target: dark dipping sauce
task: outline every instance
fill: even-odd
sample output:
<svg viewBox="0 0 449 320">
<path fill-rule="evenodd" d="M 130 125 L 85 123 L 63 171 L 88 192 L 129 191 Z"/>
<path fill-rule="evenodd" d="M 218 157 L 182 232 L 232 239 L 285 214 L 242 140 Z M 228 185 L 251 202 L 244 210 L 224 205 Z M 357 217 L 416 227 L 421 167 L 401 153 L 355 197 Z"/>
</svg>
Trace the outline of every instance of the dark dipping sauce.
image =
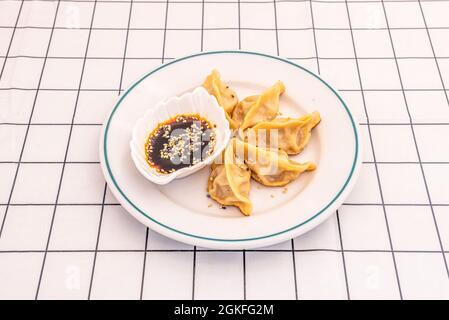
<svg viewBox="0 0 449 320">
<path fill-rule="evenodd" d="M 183 168 L 192 166 L 200 162 L 212 154 L 215 144 L 215 136 L 214 126 L 206 119 L 197 114 L 181 114 L 161 123 L 150 133 L 145 146 L 145 151 L 148 164 L 159 173 L 168 174 Z"/>
</svg>

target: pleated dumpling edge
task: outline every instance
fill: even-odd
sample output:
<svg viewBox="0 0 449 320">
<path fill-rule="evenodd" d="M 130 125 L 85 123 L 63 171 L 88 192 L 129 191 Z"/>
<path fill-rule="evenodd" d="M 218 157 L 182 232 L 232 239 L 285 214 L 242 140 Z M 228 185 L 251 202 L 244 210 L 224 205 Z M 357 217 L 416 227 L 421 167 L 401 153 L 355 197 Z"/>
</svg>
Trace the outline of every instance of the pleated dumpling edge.
<svg viewBox="0 0 449 320">
<path fill-rule="evenodd" d="M 253 179 L 266 186 L 275 187 L 284 186 L 288 184 L 299 177 L 303 172 L 316 170 L 316 163 L 310 162 L 300 163 L 289 159 L 288 155 L 285 151 L 265 148 L 260 148 L 254 145 L 244 142 L 240 140 L 236 140 L 237 150 L 245 155 L 245 162 L 251 171 Z"/>
<path fill-rule="evenodd" d="M 235 154 L 236 138 L 235 138 L 230 141 L 222 157 L 223 163 L 214 163 L 211 168 L 211 171 L 208 182 L 208 192 L 212 199 L 223 205 L 229 205 L 238 207 L 243 214 L 247 216 L 251 214 L 253 208 L 249 197 L 251 174 L 251 172 L 244 162 L 236 158 Z"/>
<path fill-rule="evenodd" d="M 228 85 L 222 82 L 220 74 L 215 68 L 211 73 L 207 76 L 202 85 L 208 92 L 216 98 L 218 103 L 225 111 L 227 120 L 228 120 L 231 129 L 237 129 L 238 125 L 231 117 L 233 111 L 238 103 L 238 97 L 235 91 L 231 89 Z"/>
<path fill-rule="evenodd" d="M 282 81 L 277 81 L 274 85 L 267 89 L 259 95 L 255 95 L 247 97 L 238 103 L 232 114 L 232 119 L 240 125 L 240 130 L 244 130 L 255 125 L 260 122 L 265 121 L 269 121 L 273 119 L 278 115 L 279 109 L 279 99 L 281 94 L 285 92 L 285 86 Z"/>
<path fill-rule="evenodd" d="M 316 127 L 320 123 L 321 119 L 319 112 L 315 111 L 300 118 L 275 118 L 274 120 L 261 122 L 241 133 L 242 138 L 250 143 L 265 147 L 278 148 L 292 155 L 301 153 L 310 141 L 312 129 Z M 271 140 L 276 139 L 276 141 Z"/>
</svg>

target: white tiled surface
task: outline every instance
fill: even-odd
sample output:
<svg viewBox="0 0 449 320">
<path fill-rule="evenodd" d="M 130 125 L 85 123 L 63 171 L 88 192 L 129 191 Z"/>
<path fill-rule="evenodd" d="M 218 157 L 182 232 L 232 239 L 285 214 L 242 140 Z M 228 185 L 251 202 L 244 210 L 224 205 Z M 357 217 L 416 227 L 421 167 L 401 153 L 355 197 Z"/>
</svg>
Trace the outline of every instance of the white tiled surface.
<svg viewBox="0 0 449 320">
<path fill-rule="evenodd" d="M 449 54 L 449 1 L 431 0 L 380 1 L 372 0 L 257 0 L 193 0 L 189 1 L 137 0 L 36 1 L 0 0 L 0 299 L 121 299 L 259 298 L 264 299 L 390 299 L 449 298 L 449 276 L 447 264 L 449 245 Z M 286 57 L 322 75 L 339 89 L 361 124 L 365 161 L 357 187 L 336 215 L 308 234 L 273 247 L 247 251 L 211 251 L 175 242 L 145 228 L 127 215 L 107 189 L 99 168 L 97 146 L 100 126 L 114 99 L 143 72 L 171 59 L 194 52 L 221 49 L 254 50 Z"/>
</svg>

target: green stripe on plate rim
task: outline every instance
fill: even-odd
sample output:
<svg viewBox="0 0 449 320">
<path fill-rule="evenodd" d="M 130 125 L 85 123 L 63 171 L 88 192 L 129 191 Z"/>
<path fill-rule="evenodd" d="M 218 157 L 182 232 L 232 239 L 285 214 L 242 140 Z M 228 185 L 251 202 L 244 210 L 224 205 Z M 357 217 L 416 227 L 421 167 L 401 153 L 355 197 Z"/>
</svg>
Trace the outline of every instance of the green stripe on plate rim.
<svg viewBox="0 0 449 320">
<path fill-rule="evenodd" d="M 251 241 L 263 239 L 279 235 L 291 231 L 304 225 L 316 218 L 330 207 L 339 197 L 346 188 L 352 177 L 356 167 L 359 154 L 359 140 L 355 123 L 351 113 L 343 100 L 337 92 L 327 83 L 317 75 L 301 66 L 291 61 L 279 57 L 261 53 L 245 51 L 225 50 L 227 51 L 215 51 L 203 52 L 187 56 L 171 61 L 156 68 L 149 72 L 136 82 L 124 93 L 116 104 L 108 119 L 104 133 L 103 149 L 106 166 L 111 179 L 119 192 L 126 201 L 137 211 L 155 223 L 161 226 L 177 233 L 199 239 L 226 242 L 232 242 Z M 352 125 L 355 138 L 355 154 L 350 174 L 342 187 L 333 199 L 323 208 L 307 220 L 285 230 L 271 234 L 252 238 L 234 239 L 224 239 L 207 237 L 188 233 L 168 226 L 156 220 L 147 214 L 130 200 L 122 190 L 117 183 L 110 167 L 108 158 L 107 141 L 109 127 L 115 112 L 128 94 L 145 79 L 153 74 L 166 67 L 181 61 L 200 56 L 214 54 L 239 54 L 254 55 L 272 59 L 287 63 L 308 73 L 319 80 L 335 94 L 344 107 L 347 113 Z"/>
</svg>

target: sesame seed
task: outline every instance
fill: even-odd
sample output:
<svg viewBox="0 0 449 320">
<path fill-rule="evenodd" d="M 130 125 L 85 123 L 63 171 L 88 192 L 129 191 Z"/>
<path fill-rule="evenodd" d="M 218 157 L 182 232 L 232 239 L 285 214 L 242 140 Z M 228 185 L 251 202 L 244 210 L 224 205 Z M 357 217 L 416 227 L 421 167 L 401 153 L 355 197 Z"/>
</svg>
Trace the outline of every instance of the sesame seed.
<svg viewBox="0 0 449 320">
<path fill-rule="evenodd" d="M 182 114 L 161 123 L 151 132 L 145 145 L 145 148 L 148 164 L 160 173 L 171 173 L 181 168 L 192 166 L 200 162 L 213 153 L 216 142 L 216 133 L 211 129 L 212 125 L 209 121 L 196 114 Z"/>
</svg>

